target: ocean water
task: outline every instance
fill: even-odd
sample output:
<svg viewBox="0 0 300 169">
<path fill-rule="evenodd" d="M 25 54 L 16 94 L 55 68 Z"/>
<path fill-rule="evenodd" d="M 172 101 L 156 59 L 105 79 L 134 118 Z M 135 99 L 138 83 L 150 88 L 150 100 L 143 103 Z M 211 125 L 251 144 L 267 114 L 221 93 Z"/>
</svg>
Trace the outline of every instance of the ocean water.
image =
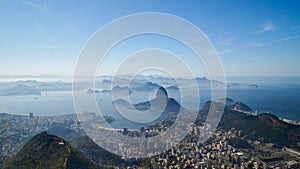
<svg viewBox="0 0 300 169">
<path fill-rule="evenodd" d="M 300 77 L 292 77 L 287 76 L 283 77 L 232 77 L 227 80 L 233 82 L 238 82 L 242 84 L 257 84 L 259 88 L 250 88 L 244 87 L 238 88 L 227 88 L 227 97 L 243 102 L 250 106 L 254 110 L 256 110 L 260 113 L 270 112 L 281 118 L 284 118 L 292 120 L 300 121 Z"/>
<path fill-rule="evenodd" d="M 260 113 L 270 112 L 278 116 L 278 117 L 293 120 L 300 121 L 300 77 L 283 77 L 274 79 L 273 77 L 243 78 L 231 77 L 233 78 L 227 80 L 230 87 L 227 90 L 227 97 L 231 98 L 236 101 L 240 101 L 250 106 L 254 110 L 256 110 Z M 51 92 L 44 93 L 40 96 L 0 96 L 0 112 L 27 115 L 31 112 L 37 115 L 49 116 L 75 113 L 73 102 L 72 93 L 71 91 L 59 91 Z M 103 115 L 110 115 L 117 120 L 111 125 L 116 128 L 138 128 L 143 125 L 145 126 L 148 124 L 136 124 L 126 119 L 115 110 L 112 104 L 112 100 L 110 94 L 98 94 L 96 99 Z M 200 94 L 201 98 L 200 103 L 200 108 L 206 101 L 210 100 L 210 89 L 201 89 Z M 144 101 L 149 98 L 148 93 L 133 94 L 131 98 L 133 102 Z M 179 93 L 169 93 L 169 95 L 179 101 L 180 101 Z M 258 88 L 252 88 L 248 86 L 250 84 L 257 84 Z M 190 97 L 188 103 L 194 104 L 194 98 Z M 239 83 L 239 86 L 232 86 L 231 83 Z M 86 95 L 85 91 L 81 91 L 84 98 Z"/>
<path fill-rule="evenodd" d="M 284 118 L 292 120 L 300 121 L 300 87 L 293 87 L 289 88 L 283 87 L 284 88 L 278 87 L 265 87 L 267 88 L 245 89 L 229 89 L 226 97 L 232 98 L 235 100 L 241 101 L 245 103 L 250 106 L 253 110 L 257 110 L 259 114 L 260 113 L 264 113 L 269 112 L 274 114 L 281 118 Z"/>
</svg>

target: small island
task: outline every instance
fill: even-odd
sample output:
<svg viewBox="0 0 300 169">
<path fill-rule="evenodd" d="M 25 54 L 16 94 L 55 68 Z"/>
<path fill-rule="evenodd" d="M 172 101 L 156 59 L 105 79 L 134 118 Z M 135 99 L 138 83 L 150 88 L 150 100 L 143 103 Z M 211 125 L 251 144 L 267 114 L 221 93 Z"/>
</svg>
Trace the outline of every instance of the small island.
<svg viewBox="0 0 300 169">
<path fill-rule="evenodd" d="M 110 124 L 116 120 L 111 116 L 107 115 L 106 115 L 104 116 L 103 116 L 106 121 Z"/>
<path fill-rule="evenodd" d="M 258 88 L 258 85 L 256 84 L 251 84 L 249 85 L 248 86 L 248 87 L 253 88 Z"/>
<path fill-rule="evenodd" d="M 98 90 L 89 89 L 89 90 L 85 92 L 88 94 L 95 94 L 93 93 L 98 94 L 101 92 Z"/>
<path fill-rule="evenodd" d="M 89 89 L 89 90 L 85 92 L 88 94 L 102 94 L 100 93 L 104 94 L 107 93 L 111 93 L 111 91 L 106 89 L 100 91 L 100 90 Z"/>
</svg>

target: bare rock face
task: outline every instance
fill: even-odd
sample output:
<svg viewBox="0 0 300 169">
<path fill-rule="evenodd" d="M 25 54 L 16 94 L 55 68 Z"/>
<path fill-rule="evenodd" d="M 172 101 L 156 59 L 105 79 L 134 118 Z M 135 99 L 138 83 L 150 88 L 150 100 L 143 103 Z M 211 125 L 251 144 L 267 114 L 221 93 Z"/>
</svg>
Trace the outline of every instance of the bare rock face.
<svg viewBox="0 0 300 169">
<path fill-rule="evenodd" d="M 156 96 L 156 98 L 159 98 L 157 99 L 162 98 L 168 98 L 168 95 L 166 89 L 162 87 L 158 88 L 160 89 L 157 89 Z"/>
</svg>

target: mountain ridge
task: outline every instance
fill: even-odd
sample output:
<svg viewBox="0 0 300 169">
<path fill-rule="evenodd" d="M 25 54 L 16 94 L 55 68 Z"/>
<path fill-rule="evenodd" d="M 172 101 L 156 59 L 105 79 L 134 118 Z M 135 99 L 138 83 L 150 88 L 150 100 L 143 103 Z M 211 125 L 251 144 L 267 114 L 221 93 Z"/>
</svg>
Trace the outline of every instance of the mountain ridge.
<svg viewBox="0 0 300 169">
<path fill-rule="evenodd" d="M 299 142 L 300 140 L 300 126 L 292 124 L 287 123 L 281 120 L 276 116 L 269 113 L 265 113 L 257 115 L 248 114 L 240 112 L 236 110 L 232 109 L 232 106 L 225 106 L 223 114 L 221 119 L 217 127 L 227 130 L 233 129 L 237 130 L 241 130 L 243 138 L 248 139 L 255 141 L 257 140 L 262 142 L 269 143 L 274 143 L 278 145 L 293 148 L 300 150 Z M 214 101 L 209 101 L 204 104 L 203 108 L 199 112 L 200 117 L 207 114 L 211 105 L 215 107 L 223 103 L 212 102 Z"/>
</svg>

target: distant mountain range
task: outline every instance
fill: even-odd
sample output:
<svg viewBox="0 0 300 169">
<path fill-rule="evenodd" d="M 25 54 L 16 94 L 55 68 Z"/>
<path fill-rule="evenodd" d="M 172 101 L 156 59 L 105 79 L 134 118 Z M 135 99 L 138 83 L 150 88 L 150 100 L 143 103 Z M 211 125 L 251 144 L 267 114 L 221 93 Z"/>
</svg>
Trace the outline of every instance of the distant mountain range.
<svg viewBox="0 0 300 169">
<path fill-rule="evenodd" d="M 59 81 L 51 82 L 42 82 L 34 80 L 25 80 L 25 81 L 5 82 L 0 82 L 0 96 L 12 96 L 31 95 L 40 95 L 43 93 L 41 92 L 61 91 L 71 90 L 72 88 L 72 83 L 68 82 Z"/>
<path fill-rule="evenodd" d="M 218 86 L 223 86 L 224 82 L 204 77 L 196 77 L 192 79 L 178 78 L 174 79 L 169 77 L 155 76 L 143 76 L 139 75 L 141 76 L 136 76 L 136 78 L 132 80 L 130 76 L 122 76 L 113 78 L 112 76 L 100 76 L 96 77 L 95 82 L 95 88 L 100 89 L 99 94 L 107 90 L 111 90 L 112 80 L 117 84 L 113 85 L 122 87 L 127 86 L 130 90 L 143 91 L 150 91 L 158 88 L 161 86 L 167 87 L 167 90 L 178 90 L 178 81 L 182 84 L 187 85 L 194 81 L 196 82 L 199 88 L 210 88 L 211 85 Z M 73 85 L 73 89 L 78 90 L 85 89 L 86 91 L 90 89 L 87 86 L 88 81 L 77 82 L 73 84 L 71 82 L 59 80 L 49 82 L 45 82 L 34 80 L 17 80 L 19 81 L 5 82 L 0 82 L 0 96 L 11 96 L 34 95 L 40 95 L 44 92 L 59 91 L 71 91 Z M 227 83 L 227 87 L 237 87 L 256 88 L 259 86 L 256 84 L 251 84 Z M 26 78 L 30 79 L 35 77 L 33 76 L 25 76 L 22 78 Z M 128 82 L 131 84 L 128 87 Z"/>
</svg>

